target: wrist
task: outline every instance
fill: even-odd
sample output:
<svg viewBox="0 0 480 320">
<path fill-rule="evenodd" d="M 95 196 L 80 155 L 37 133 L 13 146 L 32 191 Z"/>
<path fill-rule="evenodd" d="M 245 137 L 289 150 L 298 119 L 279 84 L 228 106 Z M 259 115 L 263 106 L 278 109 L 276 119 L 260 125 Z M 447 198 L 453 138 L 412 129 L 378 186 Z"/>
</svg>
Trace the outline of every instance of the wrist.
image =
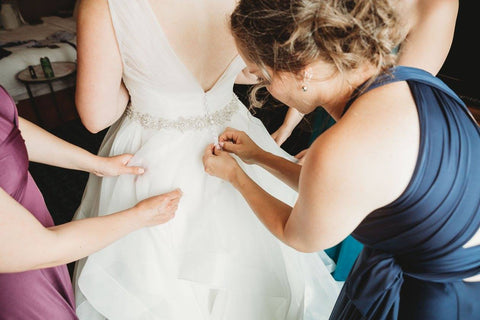
<svg viewBox="0 0 480 320">
<path fill-rule="evenodd" d="M 255 154 L 254 159 L 255 164 L 262 166 L 269 162 L 269 158 L 273 155 L 271 153 L 264 150 L 260 150 L 259 152 Z"/>
<path fill-rule="evenodd" d="M 140 213 L 140 209 L 135 206 L 131 208 L 126 210 L 127 211 L 122 212 L 126 217 L 128 221 L 127 222 L 130 228 L 132 229 L 129 231 L 134 231 L 142 228 L 146 226 L 147 225 L 147 221 L 143 219 L 142 220 L 142 215 Z"/>
<path fill-rule="evenodd" d="M 90 162 L 88 162 L 92 164 L 88 170 L 85 170 L 89 172 L 90 173 L 92 173 L 98 176 L 103 176 L 103 174 L 105 166 L 105 161 L 106 161 L 104 157 L 102 157 L 95 155 L 92 154 L 92 158 Z"/>
<path fill-rule="evenodd" d="M 256 148 L 258 149 L 256 150 L 250 154 L 250 159 L 249 164 L 258 164 L 262 162 L 262 159 L 264 159 L 266 154 L 269 153 L 264 150 L 260 148 Z"/>
<path fill-rule="evenodd" d="M 240 168 L 237 164 L 232 171 L 230 173 L 228 177 L 228 182 L 237 189 L 239 185 L 243 174 L 244 175 L 245 174 L 242 168 Z"/>
</svg>

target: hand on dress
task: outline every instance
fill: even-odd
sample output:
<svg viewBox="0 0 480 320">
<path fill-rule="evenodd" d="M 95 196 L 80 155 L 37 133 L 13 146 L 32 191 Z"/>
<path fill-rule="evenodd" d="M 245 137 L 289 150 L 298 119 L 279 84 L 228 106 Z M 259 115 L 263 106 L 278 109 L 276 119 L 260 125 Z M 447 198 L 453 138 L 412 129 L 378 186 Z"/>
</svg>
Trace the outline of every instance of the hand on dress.
<svg viewBox="0 0 480 320">
<path fill-rule="evenodd" d="M 202 159 L 203 161 L 205 171 L 210 175 L 215 176 L 223 180 L 231 182 L 234 177 L 236 169 L 240 169 L 236 160 L 230 155 L 226 151 L 222 151 L 220 147 L 213 144 L 210 144 L 206 149 Z"/>
<path fill-rule="evenodd" d="M 165 223 L 174 217 L 181 197 L 183 193 L 180 189 L 176 189 L 167 193 L 151 197 L 141 201 L 134 207 L 140 223 L 142 227 L 152 226 Z"/>
<path fill-rule="evenodd" d="M 230 128 L 227 128 L 219 137 L 218 141 L 223 150 L 228 152 L 233 153 L 246 163 L 251 164 L 255 163 L 257 158 L 263 151 L 245 132 Z"/>
<path fill-rule="evenodd" d="M 128 166 L 128 163 L 133 156 L 134 155 L 128 154 L 122 154 L 117 156 L 107 157 L 98 157 L 98 163 L 96 167 L 93 171 L 94 174 L 100 177 L 107 176 L 116 176 L 124 174 L 133 174 L 138 175 L 144 173 L 144 169 L 140 167 L 134 166 Z"/>
</svg>

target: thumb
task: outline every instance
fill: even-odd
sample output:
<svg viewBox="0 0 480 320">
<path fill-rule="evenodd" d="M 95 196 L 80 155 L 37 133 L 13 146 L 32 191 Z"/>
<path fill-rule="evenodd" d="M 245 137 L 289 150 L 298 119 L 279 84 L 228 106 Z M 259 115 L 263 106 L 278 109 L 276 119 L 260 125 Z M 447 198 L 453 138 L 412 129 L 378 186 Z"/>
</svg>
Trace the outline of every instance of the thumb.
<svg viewBox="0 0 480 320">
<path fill-rule="evenodd" d="M 170 198 L 171 199 L 176 199 L 182 197 L 183 193 L 181 189 L 179 188 L 176 189 L 171 191 L 164 194 L 166 196 Z"/>
<path fill-rule="evenodd" d="M 140 175 L 144 173 L 145 171 L 145 169 L 141 167 L 136 166 L 128 167 L 130 166 L 125 166 L 122 170 L 122 174 L 129 174 Z"/>
<path fill-rule="evenodd" d="M 213 149 L 213 154 L 217 156 L 219 156 L 223 153 L 222 148 L 215 146 Z"/>
<path fill-rule="evenodd" d="M 204 158 L 209 156 L 213 154 L 214 152 L 215 146 L 212 142 L 211 144 L 209 144 L 206 148 L 204 152 Z"/>
<path fill-rule="evenodd" d="M 123 154 L 119 156 L 121 162 L 123 166 L 120 170 L 121 174 L 133 174 L 137 175 L 142 174 L 145 172 L 144 168 L 137 166 L 128 166 L 129 161 L 132 159 L 133 155 L 131 154 Z"/>
<path fill-rule="evenodd" d="M 121 162 L 123 165 L 127 165 L 133 156 L 132 154 L 123 154 L 118 156 L 120 158 Z"/>
<path fill-rule="evenodd" d="M 228 141 L 224 142 L 223 141 L 222 149 L 228 152 L 234 153 L 238 152 L 240 146 L 232 142 Z"/>
</svg>

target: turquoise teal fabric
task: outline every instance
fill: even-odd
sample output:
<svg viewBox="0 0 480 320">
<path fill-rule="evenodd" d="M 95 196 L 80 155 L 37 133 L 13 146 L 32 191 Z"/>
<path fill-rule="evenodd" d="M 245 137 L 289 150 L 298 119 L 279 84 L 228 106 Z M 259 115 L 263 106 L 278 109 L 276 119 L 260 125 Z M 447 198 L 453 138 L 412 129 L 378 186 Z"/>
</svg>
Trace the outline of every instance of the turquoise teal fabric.
<svg viewBox="0 0 480 320">
<path fill-rule="evenodd" d="M 312 135 L 311 133 L 309 144 L 311 145 L 318 136 L 326 130 L 335 124 L 335 120 L 321 107 L 319 107 L 314 110 L 313 114 L 312 125 Z"/>
<path fill-rule="evenodd" d="M 348 236 L 347 238 L 337 245 L 331 248 L 325 250 L 325 253 L 336 262 L 336 266 L 333 272 L 332 271 L 332 276 L 338 281 L 345 281 L 363 247 L 363 245 L 358 241 L 351 236 Z"/>
</svg>

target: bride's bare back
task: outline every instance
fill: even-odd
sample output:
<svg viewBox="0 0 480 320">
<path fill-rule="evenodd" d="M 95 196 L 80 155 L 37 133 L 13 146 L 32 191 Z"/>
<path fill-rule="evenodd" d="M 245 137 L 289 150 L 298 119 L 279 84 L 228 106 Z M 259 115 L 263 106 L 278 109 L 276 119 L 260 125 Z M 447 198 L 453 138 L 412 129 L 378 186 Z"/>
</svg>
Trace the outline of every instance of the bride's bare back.
<svg viewBox="0 0 480 320">
<path fill-rule="evenodd" d="M 107 0 L 82 0 L 79 9 L 77 32 L 78 65 L 76 99 L 77 109 L 86 128 L 93 132 L 98 132 L 111 125 L 122 115 L 129 100 L 129 95 L 122 81 L 123 65 Z M 155 18 L 166 37 L 171 47 L 179 59 L 197 80 L 198 84 L 206 91 L 212 87 L 237 54 L 236 47 L 228 26 L 228 18 L 235 5 L 235 0 L 147 0 L 153 15 L 144 19 Z"/>
<path fill-rule="evenodd" d="M 228 0 L 148 0 L 159 24 L 165 33 L 170 45 L 179 58 L 198 81 L 204 91 L 208 91 L 237 54 L 233 38 L 228 27 L 229 14 L 233 11 L 236 1 Z"/>
</svg>

